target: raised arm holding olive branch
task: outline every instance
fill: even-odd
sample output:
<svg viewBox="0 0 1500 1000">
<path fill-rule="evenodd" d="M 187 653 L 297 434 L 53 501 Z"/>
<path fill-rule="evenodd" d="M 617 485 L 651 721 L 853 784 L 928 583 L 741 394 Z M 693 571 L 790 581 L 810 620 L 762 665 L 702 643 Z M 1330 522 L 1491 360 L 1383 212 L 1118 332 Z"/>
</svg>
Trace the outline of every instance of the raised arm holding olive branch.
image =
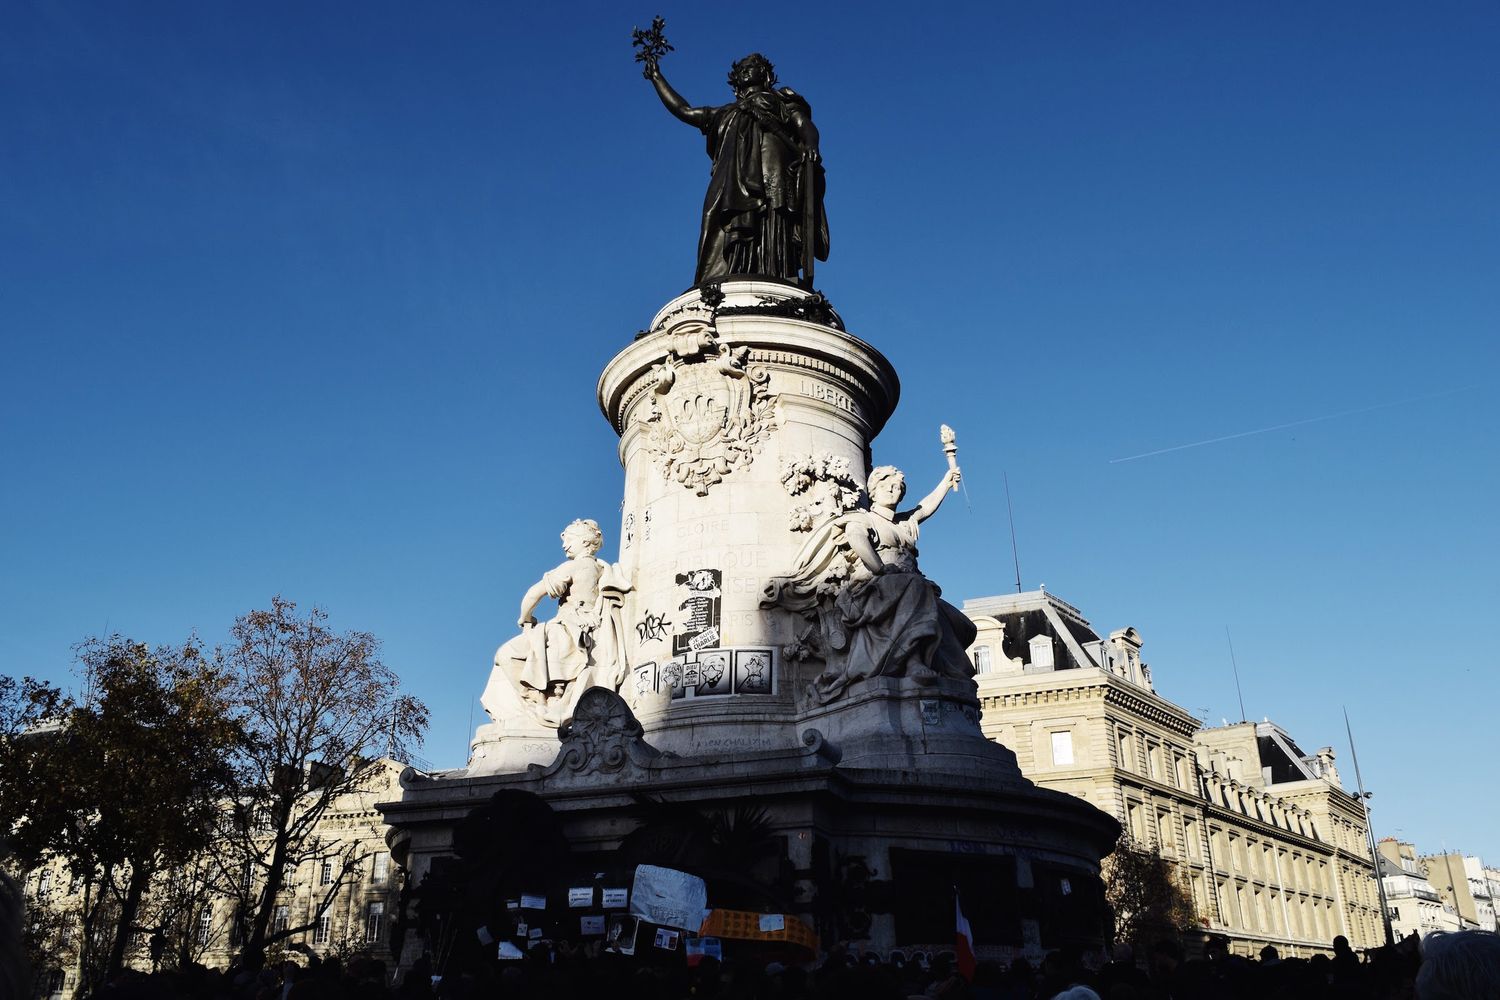
<svg viewBox="0 0 1500 1000">
<path fill-rule="evenodd" d="M 811 290 L 812 260 L 827 260 L 829 242 L 826 215 L 823 209 L 824 176 L 819 137 L 808 102 L 790 88 L 778 88 L 773 64 L 761 54 L 755 52 L 734 63 L 728 76 L 736 101 L 722 106 L 695 106 L 669 85 L 659 66 L 661 56 L 672 49 L 660 32 L 664 24 L 657 18 L 650 31 L 635 31 L 636 57 L 663 104 L 676 118 L 704 132 L 713 169 L 703 208 L 695 284 L 700 285 L 738 276 L 771 278 L 800 283 Z"/>
</svg>

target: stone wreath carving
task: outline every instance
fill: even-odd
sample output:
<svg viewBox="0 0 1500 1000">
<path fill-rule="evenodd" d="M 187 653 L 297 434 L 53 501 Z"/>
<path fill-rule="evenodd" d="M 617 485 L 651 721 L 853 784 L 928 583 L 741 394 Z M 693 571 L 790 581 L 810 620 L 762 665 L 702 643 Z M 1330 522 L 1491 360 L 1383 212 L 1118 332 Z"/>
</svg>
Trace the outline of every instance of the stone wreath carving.
<svg viewBox="0 0 1500 1000">
<path fill-rule="evenodd" d="M 850 461 L 844 457 L 824 453 L 817 455 L 797 455 L 784 460 L 781 469 L 781 482 L 789 495 L 802 501 L 789 511 L 790 529 L 796 532 L 808 532 L 821 521 L 855 509 L 861 498 L 861 484 L 855 479 Z"/>
<path fill-rule="evenodd" d="M 700 320 L 688 320 L 668 331 L 669 353 L 665 360 L 653 368 L 649 377 L 654 384 L 640 421 L 645 431 L 645 444 L 666 477 L 702 495 L 736 468 L 747 466 L 775 423 L 772 398 L 767 389 L 769 375 L 763 368 L 746 366 L 748 347 L 733 348 L 718 341 L 714 326 Z"/>
</svg>

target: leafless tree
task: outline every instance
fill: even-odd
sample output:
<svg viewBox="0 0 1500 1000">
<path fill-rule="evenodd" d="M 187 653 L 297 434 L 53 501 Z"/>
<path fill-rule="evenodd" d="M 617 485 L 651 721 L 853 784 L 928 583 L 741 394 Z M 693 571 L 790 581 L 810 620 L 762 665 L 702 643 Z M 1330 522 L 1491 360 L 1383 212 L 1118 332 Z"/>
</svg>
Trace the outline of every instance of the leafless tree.
<svg viewBox="0 0 1500 1000">
<path fill-rule="evenodd" d="M 317 607 L 301 615 L 294 603 L 277 596 L 269 609 L 248 612 L 233 624 L 230 644 L 219 652 L 219 662 L 229 677 L 237 711 L 248 736 L 241 762 L 241 793 L 226 813 L 218 858 L 221 890 L 238 899 L 244 960 L 251 965 L 262 963 L 269 946 L 311 929 L 367 860 L 355 840 L 337 844 L 317 835 L 319 823 L 340 798 L 368 792 L 384 767 L 381 757 L 401 759 L 419 747 L 429 714 L 420 700 L 401 693 L 399 677 L 381 661 L 379 641 L 368 632 L 330 630 L 325 612 Z M 320 873 L 328 864 L 329 877 L 308 888 L 314 903 L 307 921 L 279 926 L 273 921 L 280 901 L 300 869 Z"/>
</svg>

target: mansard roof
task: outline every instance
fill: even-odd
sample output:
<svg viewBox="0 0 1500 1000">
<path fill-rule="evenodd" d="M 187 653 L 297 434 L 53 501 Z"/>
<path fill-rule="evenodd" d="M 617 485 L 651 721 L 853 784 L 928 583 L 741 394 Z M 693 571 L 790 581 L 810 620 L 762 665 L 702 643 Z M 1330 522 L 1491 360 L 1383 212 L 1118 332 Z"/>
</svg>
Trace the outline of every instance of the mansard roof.
<svg viewBox="0 0 1500 1000">
<path fill-rule="evenodd" d="M 1003 654 L 1007 657 L 1022 657 L 1029 642 L 1040 635 L 1053 639 L 1056 668 L 1102 667 L 1086 649 L 1087 644 L 1100 642 L 1100 637 L 1078 609 L 1043 589 L 1034 591 L 966 599 L 962 609 L 969 617 L 990 617 L 1002 623 L 1005 629 Z"/>
</svg>

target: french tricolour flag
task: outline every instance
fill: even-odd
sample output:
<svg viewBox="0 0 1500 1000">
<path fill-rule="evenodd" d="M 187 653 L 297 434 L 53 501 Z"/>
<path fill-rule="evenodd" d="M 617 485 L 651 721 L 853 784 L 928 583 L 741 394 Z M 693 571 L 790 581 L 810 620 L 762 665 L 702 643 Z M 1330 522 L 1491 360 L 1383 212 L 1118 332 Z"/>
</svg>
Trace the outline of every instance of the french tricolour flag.
<svg viewBox="0 0 1500 1000">
<path fill-rule="evenodd" d="M 962 912 L 958 891 L 955 887 L 955 948 L 958 973 L 967 981 L 972 981 L 974 975 L 976 964 L 972 931 L 969 922 Z"/>
</svg>

